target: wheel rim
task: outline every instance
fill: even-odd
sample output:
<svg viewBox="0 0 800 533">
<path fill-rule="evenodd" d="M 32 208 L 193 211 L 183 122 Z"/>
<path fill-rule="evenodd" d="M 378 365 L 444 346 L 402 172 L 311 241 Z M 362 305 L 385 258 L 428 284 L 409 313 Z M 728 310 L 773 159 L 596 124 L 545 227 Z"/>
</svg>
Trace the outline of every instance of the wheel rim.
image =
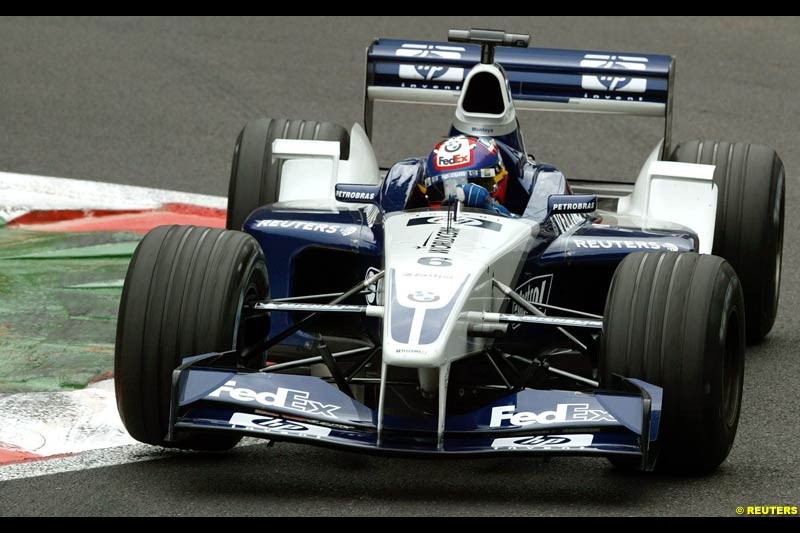
<svg viewBox="0 0 800 533">
<path fill-rule="evenodd" d="M 739 318 L 737 313 L 733 312 L 728 318 L 728 322 L 725 334 L 722 388 L 723 398 L 723 414 L 726 425 L 731 428 L 737 419 L 741 390 L 740 386 L 741 374 L 741 348 L 739 340 Z"/>
<path fill-rule="evenodd" d="M 250 273 L 242 291 L 239 300 L 234 327 L 233 349 L 239 350 L 257 341 L 269 330 L 269 318 L 267 314 L 255 310 L 255 304 L 262 299 L 261 294 L 266 293 L 266 275 L 263 279 L 258 275 L 263 272 L 255 267 Z"/>
</svg>

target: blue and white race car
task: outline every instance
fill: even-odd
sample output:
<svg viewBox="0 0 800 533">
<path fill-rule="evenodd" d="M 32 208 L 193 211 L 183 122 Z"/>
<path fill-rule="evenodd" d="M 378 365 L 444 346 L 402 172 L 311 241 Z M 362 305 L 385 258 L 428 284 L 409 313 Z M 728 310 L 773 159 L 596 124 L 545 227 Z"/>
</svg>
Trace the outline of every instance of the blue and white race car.
<svg viewBox="0 0 800 533">
<path fill-rule="evenodd" d="M 726 458 L 734 441 L 740 412 L 746 342 L 759 342 L 773 326 L 778 302 L 784 213 L 784 169 L 775 151 L 759 145 L 695 140 L 673 146 L 670 138 L 673 61 L 671 56 L 528 48 L 529 36 L 489 30 L 451 30 L 448 43 L 378 39 L 367 50 L 364 125 L 347 130 L 332 123 L 262 118 L 246 124 L 235 144 L 229 193 L 227 230 L 168 225 L 152 230 L 138 246 L 127 273 L 119 313 L 115 359 L 117 406 L 132 437 L 152 445 L 205 450 L 231 448 L 245 435 L 381 454 L 488 456 L 502 454 L 600 455 L 625 468 L 691 473 L 712 470 Z M 664 118 L 664 135 L 634 182 L 568 181 L 558 169 L 535 160 L 522 144 L 517 109 L 642 115 Z M 370 139 L 373 106 L 379 101 L 455 105 L 449 137 L 429 153 L 380 169 Z"/>
</svg>

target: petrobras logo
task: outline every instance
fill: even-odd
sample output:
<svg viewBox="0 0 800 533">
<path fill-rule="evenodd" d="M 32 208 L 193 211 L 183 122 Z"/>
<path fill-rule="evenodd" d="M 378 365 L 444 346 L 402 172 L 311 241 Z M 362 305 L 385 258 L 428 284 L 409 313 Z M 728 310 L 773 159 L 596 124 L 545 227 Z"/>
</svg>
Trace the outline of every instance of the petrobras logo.
<svg viewBox="0 0 800 533">
<path fill-rule="evenodd" d="M 335 186 L 335 196 L 337 200 L 345 202 L 361 202 L 368 203 L 373 201 L 377 196 L 379 189 L 377 186 L 360 184 L 337 184 Z"/>
<path fill-rule="evenodd" d="M 588 403 L 576 403 L 572 404 L 558 404 L 555 410 L 543 411 L 539 413 L 531 412 L 516 412 L 516 406 L 510 405 L 494 407 L 491 412 L 490 427 L 524 427 L 532 425 L 545 425 L 569 423 L 583 424 L 595 422 L 616 422 L 615 418 L 605 410 L 599 409 L 590 409 Z"/>
<path fill-rule="evenodd" d="M 464 68 L 426 64 L 400 64 L 399 69 L 399 77 L 403 79 L 448 82 L 461 82 L 464 78 Z M 424 58 L 440 58 L 446 60 L 459 60 L 466 49 L 458 46 L 415 44 L 407 43 L 395 51 L 395 56 L 413 59 Z"/>
<path fill-rule="evenodd" d="M 251 403 L 266 407 L 275 407 L 293 410 L 307 414 L 321 415 L 329 418 L 336 419 L 335 411 L 340 410 L 340 406 L 311 400 L 307 391 L 296 390 L 279 387 L 276 392 L 257 392 L 248 388 L 237 387 L 235 381 L 228 381 L 227 383 L 210 393 L 207 397 L 229 399 L 241 402 Z"/>
<path fill-rule="evenodd" d="M 336 198 L 342 200 L 359 200 L 372 201 L 375 197 L 376 193 L 369 191 L 353 191 L 341 190 L 337 189 L 335 193 Z"/>
<path fill-rule="evenodd" d="M 229 422 L 232 426 L 242 427 L 247 429 L 261 432 L 287 434 L 292 435 L 314 437 L 324 437 L 330 434 L 331 429 L 293 420 L 288 420 L 277 417 L 243 413 L 234 413 Z"/>
<path fill-rule="evenodd" d="M 545 450 L 550 449 L 583 448 L 591 445 L 593 441 L 593 435 L 589 434 L 566 434 L 564 435 L 540 435 L 524 437 L 499 438 L 494 440 L 492 444 L 492 448 L 497 449 L 507 449 L 511 450 L 518 449 L 522 450 L 535 449 L 541 449 Z"/>
<path fill-rule="evenodd" d="M 590 211 L 595 209 L 595 202 L 580 202 L 576 203 L 562 203 L 553 205 L 553 211 L 567 211 L 571 212 L 578 211 Z"/>
<path fill-rule="evenodd" d="M 616 73 L 612 75 L 592 74 L 582 76 L 582 89 L 596 91 L 622 92 L 635 93 L 644 93 L 647 88 L 647 78 L 623 76 Z M 621 55 L 597 54 L 585 54 L 584 58 L 580 63 L 580 67 L 603 69 L 630 70 L 632 75 L 636 72 L 642 72 L 646 71 L 648 59 L 644 57 Z"/>
<path fill-rule="evenodd" d="M 586 201 L 571 202 L 567 201 L 563 202 L 553 202 L 552 207 L 552 212 L 556 213 L 560 213 L 564 212 L 569 213 L 582 213 L 596 211 L 596 196 L 591 199 Z"/>
</svg>

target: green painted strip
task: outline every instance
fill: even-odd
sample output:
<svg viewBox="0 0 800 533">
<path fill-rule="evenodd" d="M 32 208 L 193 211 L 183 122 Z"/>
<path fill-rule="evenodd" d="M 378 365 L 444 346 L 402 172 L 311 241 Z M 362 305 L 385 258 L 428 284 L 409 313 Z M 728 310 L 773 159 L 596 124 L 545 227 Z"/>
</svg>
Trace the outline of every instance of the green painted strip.
<svg viewBox="0 0 800 533">
<path fill-rule="evenodd" d="M 81 388 L 94 377 L 113 370 L 114 344 L 121 286 L 138 236 L 130 233 L 45 233 L 7 227 L 0 229 L 0 347 L 0 393 L 46 391 Z"/>
<path fill-rule="evenodd" d="M 7 257 L 2 259 L 33 260 L 74 259 L 91 259 L 121 257 L 131 257 L 138 243 L 139 242 L 120 242 L 73 248 L 66 248 L 54 250 L 46 250 L 29 254 Z"/>
</svg>

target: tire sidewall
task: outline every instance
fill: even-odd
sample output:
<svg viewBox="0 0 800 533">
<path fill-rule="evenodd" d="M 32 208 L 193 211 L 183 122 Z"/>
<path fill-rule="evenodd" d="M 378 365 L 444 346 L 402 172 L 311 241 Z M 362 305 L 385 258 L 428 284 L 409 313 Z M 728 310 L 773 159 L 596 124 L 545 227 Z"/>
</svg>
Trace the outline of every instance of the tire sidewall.
<svg viewBox="0 0 800 533">
<path fill-rule="evenodd" d="M 711 313 L 707 327 L 703 370 L 702 391 L 703 422 L 699 430 L 703 430 L 707 436 L 702 446 L 698 446 L 698 453 L 702 455 L 704 463 L 719 463 L 727 456 L 732 446 L 737 431 L 743 390 L 745 333 L 744 310 L 738 278 L 734 276 L 728 279 L 727 283 L 716 288 L 717 293 L 713 299 L 722 299 L 721 313 Z M 725 379 L 731 380 L 732 397 L 726 397 Z"/>
</svg>

